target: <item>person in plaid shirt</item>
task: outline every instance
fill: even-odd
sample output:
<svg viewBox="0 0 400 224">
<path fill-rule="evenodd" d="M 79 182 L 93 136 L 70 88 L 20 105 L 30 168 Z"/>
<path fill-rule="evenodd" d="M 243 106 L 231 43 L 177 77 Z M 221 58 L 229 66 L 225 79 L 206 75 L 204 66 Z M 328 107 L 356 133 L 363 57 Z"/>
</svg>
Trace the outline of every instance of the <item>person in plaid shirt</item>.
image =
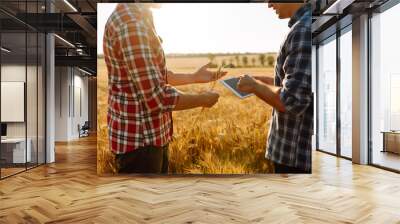
<svg viewBox="0 0 400 224">
<path fill-rule="evenodd" d="M 104 56 L 108 72 L 108 81 L 109 91 L 107 120 L 108 124 L 110 148 L 116 156 L 117 167 L 119 172 L 150 173 L 168 173 L 168 144 L 171 140 L 173 132 L 172 121 L 172 111 L 189 109 L 197 107 L 211 107 L 218 101 L 219 95 L 212 91 L 195 94 L 189 94 L 179 91 L 172 86 L 196 83 L 203 83 L 213 81 L 221 77 L 224 73 L 219 77 L 213 72 L 207 70 L 208 65 L 203 66 L 196 72 L 192 74 L 177 74 L 167 70 L 164 53 L 161 44 L 161 40 L 156 33 L 150 8 L 158 4 L 119 3 L 106 23 L 103 41 Z"/>
<path fill-rule="evenodd" d="M 280 49 L 275 69 L 275 78 L 263 76 L 259 77 L 253 77 L 248 75 L 242 76 L 238 83 L 238 87 L 241 91 L 253 93 L 274 108 L 270 128 L 267 147 L 266 158 L 274 162 L 275 173 L 311 173 L 311 139 L 313 131 L 313 97 L 311 87 L 311 50 L 312 46 L 311 31 L 311 21 L 312 9 L 310 3 L 269 3 L 269 7 L 273 8 L 279 16 L 280 19 L 290 18 L 289 23 L 290 30 Z"/>
</svg>

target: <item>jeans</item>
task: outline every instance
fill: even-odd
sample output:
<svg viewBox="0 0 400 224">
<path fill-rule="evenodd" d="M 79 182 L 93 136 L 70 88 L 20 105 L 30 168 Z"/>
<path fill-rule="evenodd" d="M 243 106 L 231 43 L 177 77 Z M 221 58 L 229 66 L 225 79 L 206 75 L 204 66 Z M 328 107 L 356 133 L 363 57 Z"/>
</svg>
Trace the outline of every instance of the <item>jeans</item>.
<svg viewBox="0 0 400 224">
<path fill-rule="evenodd" d="M 279 173 L 283 174 L 288 173 L 307 174 L 312 173 L 309 171 L 307 171 L 303 169 L 295 167 L 288 166 L 274 162 L 275 173 Z"/>
<path fill-rule="evenodd" d="M 162 147 L 148 146 L 142 147 L 130 152 L 123 154 L 116 154 L 116 160 L 118 173 L 143 173 L 164 174 L 168 174 L 168 145 Z"/>
</svg>

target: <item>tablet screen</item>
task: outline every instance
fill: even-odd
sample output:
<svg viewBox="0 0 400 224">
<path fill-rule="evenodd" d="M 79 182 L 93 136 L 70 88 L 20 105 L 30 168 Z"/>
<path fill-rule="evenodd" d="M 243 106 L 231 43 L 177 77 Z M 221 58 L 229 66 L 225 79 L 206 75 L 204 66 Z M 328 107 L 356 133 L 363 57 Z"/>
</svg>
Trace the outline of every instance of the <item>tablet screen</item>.
<svg viewBox="0 0 400 224">
<path fill-rule="evenodd" d="M 239 78 L 235 77 L 232 78 L 230 78 L 223 80 L 221 80 L 221 83 L 231 91 L 237 96 L 241 98 L 245 98 L 252 95 L 254 94 L 242 92 L 237 89 L 237 84 L 239 80 Z"/>
</svg>

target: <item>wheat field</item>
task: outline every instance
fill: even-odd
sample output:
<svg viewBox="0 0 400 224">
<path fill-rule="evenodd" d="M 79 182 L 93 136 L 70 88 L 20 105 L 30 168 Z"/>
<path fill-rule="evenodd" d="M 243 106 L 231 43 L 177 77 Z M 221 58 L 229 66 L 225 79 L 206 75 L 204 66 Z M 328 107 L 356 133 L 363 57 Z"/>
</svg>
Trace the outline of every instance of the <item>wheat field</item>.
<svg viewBox="0 0 400 224">
<path fill-rule="evenodd" d="M 199 108 L 190 110 L 173 112 L 174 126 L 174 139 L 169 146 L 169 172 L 179 174 L 243 174 L 268 173 L 272 171 L 272 165 L 264 158 L 266 141 L 271 113 L 271 107 L 254 96 L 241 100 L 219 83 L 215 84 L 214 90 L 220 93 L 220 100 L 214 107 L 203 109 Z M 107 71 L 104 59 L 98 58 L 97 66 L 98 76 L 98 137 L 97 170 L 99 174 L 115 172 L 114 158 L 108 147 L 107 125 L 106 121 L 107 111 Z M 167 57 L 167 68 L 177 73 L 190 73 L 209 61 L 207 57 L 191 58 Z M 244 74 L 261 75 L 273 75 L 273 69 L 269 67 L 259 67 L 255 68 L 233 68 L 225 69 L 228 73 L 227 77 Z M 206 84 L 196 84 L 176 87 L 184 92 L 197 92 L 211 89 L 212 83 Z"/>
</svg>

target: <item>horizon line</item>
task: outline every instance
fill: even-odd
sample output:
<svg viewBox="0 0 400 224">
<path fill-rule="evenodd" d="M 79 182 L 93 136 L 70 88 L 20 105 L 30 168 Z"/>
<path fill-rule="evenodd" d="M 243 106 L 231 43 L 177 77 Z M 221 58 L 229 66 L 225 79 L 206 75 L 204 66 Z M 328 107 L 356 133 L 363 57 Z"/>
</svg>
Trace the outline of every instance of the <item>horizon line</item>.
<svg viewBox="0 0 400 224">
<path fill-rule="evenodd" d="M 165 55 L 166 57 L 171 56 L 192 56 L 190 55 L 196 56 L 200 56 L 205 55 L 203 56 L 210 55 L 243 55 L 260 54 L 276 54 L 279 52 L 275 52 L 269 51 L 271 52 L 225 52 L 220 52 L 212 53 L 214 52 L 200 53 L 166 53 Z M 97 57 L 104 57 L 104 54 L 97 54 Z"/>
</svg>

